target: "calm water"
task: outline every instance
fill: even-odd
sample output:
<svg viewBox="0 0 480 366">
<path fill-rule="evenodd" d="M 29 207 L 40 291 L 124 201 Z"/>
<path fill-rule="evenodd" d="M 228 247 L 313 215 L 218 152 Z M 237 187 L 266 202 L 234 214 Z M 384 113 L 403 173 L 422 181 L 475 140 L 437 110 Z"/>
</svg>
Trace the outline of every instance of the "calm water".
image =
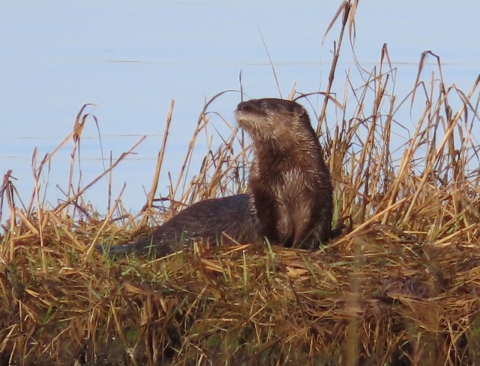
<svg viewBox="0 0 480 366">
<path fill-rule="evenodd" d="M 262 40 L 262 34 L 277 72 L 282 96 L 286 97 L 294 85 L 301 92 L 324 90 L 327 82 L 333 40 L 337 39 L 338 27 L 334 28 L 322 46 L 323 35 L 341 1 L 233 1 L 183 2 L 159 1 L 121 2 L 93 1 L 75 2 L 0 1 L 0 121 L 2 128 L 0 139 L 0 173 L 11 169 L 22 197 L 29 198 L 33 185 L 31 163 L 33 150 L 37 146 L 39 158 L 53 150 L 71 131 L 76 114 L 84 103 L 94 103 L 98 107 L 86 109 L 98 118 L 104 155 L 118 157 L 144 135 L 149 136 L 133 155 L 114 170 L 114 198 L 126 181 L 127 188 L 123 196 L 123 203 L 135 212 L 143 205 L 145 198 L 143 187 L 149 189 L 170 100 L 176 102 L 169 147 L 161 178 L 160 193 L 166 194 L 168 170 L 175 178 L 204 102 L 219 92 L 228 89 L 239 90 L 239 74 L 241 70 L 244 90 L 248 97 L 279 96 Z M 413 86 L 421 52 L 429 49 L 441 56 L 447 85 L 454 83 L 461 89 L 468 91 L 480 71 L 480 44 L 478 40 L 480 5 L 478 1 L 425 1 L 363 0 L 358 10 L 356 51 L 358 60 L 368 70 L 378 62 L 382 44 L 387 43 L 392 61 L 398 69 L 397 92 L 402 98 Z M 96 125 L 90 120 L 84 131 L 81 154 L 82 181 L 86 184 L 103 170 Z M 70 143 L 54 157 L 48 178 L 48 201 L 54 202 L 63 196 L 55 185 L 65 188 L 68 180 L 71 147 Z M 337 73 L 335 91 L 341 96 L 344 88 L 343 75 L 350 70 L 353 80 L 360 80 L 346 42 Z M 211 109 L 233 123 L 233 111 L 240 98 L 239 93 L 229 93 L 213 104 Z M 101 213 L 106 209 L 106 182 L 102 181 L 87 197 Z M 213 123 L 223 134 L 228 132 L 221 120 L 212 115 Z M 203 157 L 203 151 L 199 148 L 198 157 Z M 405 118 L 413 123 L 408 113 Z"/>
</svg>

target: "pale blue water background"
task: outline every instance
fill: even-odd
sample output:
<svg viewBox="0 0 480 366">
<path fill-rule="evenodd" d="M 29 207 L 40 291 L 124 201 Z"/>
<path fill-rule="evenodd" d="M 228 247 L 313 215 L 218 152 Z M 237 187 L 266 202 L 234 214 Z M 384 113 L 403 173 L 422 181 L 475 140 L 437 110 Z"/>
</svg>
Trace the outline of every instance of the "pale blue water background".
<svg viewBox="0 0 480 366">
<path fill-rule="evenodd" d="M 98 117 L 105 157 L 112 151 L 115 158 L 126 151 L 144 134 L 149 137 L 137 150 L 137 155 L 130 157 L 114 170 L 114 198 L 126 181 L 127 188 L 121 200 L 135 213 L 145 202 L 143 187 L 149 190 L 166 117 L 171 98 L 176 102 L 167 154 L 161 177 L 160 194 L 167 195 L 167 171 L 175 178 L 205 101 L 223 90 L 239 88 L 238 74 L 242 69 L 244 92 L 250 97 L 279 96 L 259 29 L 262 33 L 278 75 L 282 96 L 286 97 L 294 85 L 301 92 L 323 91 L 327 84 L 333 40 L 337 40 L 338 26 L 333 29 L 322 46 L 322 40 L 325 30 L 341 2 L 333 0 L 315 1 L 81 1 L 10 1 L 0 0 L 0 174 L 10 169 L 18 180 L 15 184 L 24 199 L 28 199 L 33 187 L 30 158 L 36 146 L 40 157 L 53 150 L 72 129 L 76 114 L 84 103 L 95 103 L 98 107 L 86 109 Z M 441 56 L 447 86 L 453 83 L 467 92 L 480 72 L 480 21 L 480 0 L 434 1 L 363 0 L 358 8 L 356 52 L 361 65 L 369 69 L 379 62 L 382 44 L 387 43 L 391 59 L 398 70 L 396 91 L 402 98 L 413 86 L 421 53 L 429 49 Z M 82 171 L 85 184 L 102 172 L 96 126 L 90 120 L 85 129 L 82 142 Z M 53 159 L 48 179 L 50 185 L 48 198 L 52 203 L 63 196 L 54 186 L 67 189 L 71 144 Z M 334 91 L 344 92 L 343 76 L 348 70 L 360 82 L 346 42 L 338 68 Z M 211 107 L 233 123 L 233 110 L 241 98 L 237 92 L 223 97 Z M 102 214 L 106 209 L 106 181 L 104 180 L 86 195 Z M 226 132 L 222 120 L 213 118 L 213 125 Z"/>
</svg>

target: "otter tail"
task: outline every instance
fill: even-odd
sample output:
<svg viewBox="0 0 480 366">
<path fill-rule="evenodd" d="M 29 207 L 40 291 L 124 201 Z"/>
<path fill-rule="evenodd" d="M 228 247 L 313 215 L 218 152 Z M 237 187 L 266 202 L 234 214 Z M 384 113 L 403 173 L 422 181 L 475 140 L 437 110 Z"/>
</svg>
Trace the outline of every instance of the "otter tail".
<svg viewBox="0 0 480 366">
<path fill-rule="evenodd" d="M 109 256 L 124 256 L 135 252 L 135 243 L 129 243 L 131 244 L 126 244 L 109 246 L 105 246 L 101 244 L 96 244 L 95 246 L 95 250 Z"/>
<path fill-rule="evenodd" d="M 143 256 L 150 257 L 163 256 L 170 253 L 171 249 L 166 246 L 153 245 L 152 239 L 151 237 L 145 238 L 133 243 L 124 244 L 108 246 L 103 245 L 99 244 L 95 245 L 95 249 L 104 253 L 102 254 L 112 257 L 123 257 L 129 255 L 133 255 L 139 257 Z"/>
</svg>

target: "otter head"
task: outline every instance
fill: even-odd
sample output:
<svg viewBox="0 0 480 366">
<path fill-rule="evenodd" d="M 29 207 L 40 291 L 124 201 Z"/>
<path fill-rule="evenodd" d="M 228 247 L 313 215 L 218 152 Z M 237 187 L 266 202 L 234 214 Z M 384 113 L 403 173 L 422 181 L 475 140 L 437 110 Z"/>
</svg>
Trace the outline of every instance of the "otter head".
<svg viewBox="0 0 480 366">
<path fill-rule="evenodd" d="M 298 123 L 311 125 L 307 113 L 303 107 L 296 102 L 287 100 L 271 98 L 255 99 L 238 104 L 235 114 L 236 119 L 240 127 L 244 129 L 251 137 L 256 142 L 278 141 L 283 139 L 282 138 L 295 132 Z"/>
</svg>

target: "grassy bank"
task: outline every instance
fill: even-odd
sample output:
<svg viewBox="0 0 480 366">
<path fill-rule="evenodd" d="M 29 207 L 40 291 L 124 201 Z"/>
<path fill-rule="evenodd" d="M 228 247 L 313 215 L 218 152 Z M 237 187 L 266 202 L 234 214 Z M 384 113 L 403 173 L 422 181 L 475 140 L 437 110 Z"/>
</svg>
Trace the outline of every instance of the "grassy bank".
<svg viewBox="0 0 480 366">
<path fill-rule="evenodd" d="M 81 187 L 72 181 L 84 122 L 90 117 L 81 108 L 71 135 L 59 144 L 59 148 L 73 141 L 71 177 L 63 201 L 52 207 L 44 202 L 40 181 L 57 150 L 35 162 L 35 188 L 30 197 L 19 197 L 9 173 L 5 174 L 0 194 L 4 230 L 0 245 L 0 364 L 107 365 L 153 364 L 246 365 L 310 364 L 319 365 L 471 365 L 480 363 L 480 202 L 479 145 L 472 131 L 479 122 L 479 79 L 473 81 L 469 91 L 444 83 L 440 58 L 429 51 L 421 55 L 412 90 L 404 96 L 395 94 L 396 70 L 392 66 L 386 45 L 376 66 L 369 72 L 357 66 L 365 82 L 361 85 L 336 85 L 337 61 L 349 27 L 354 23 L 354 12 L 346 6 L 326 92 L 307 96 L 291 91 L 303 106 L 319 96 L 325 101 L 311 118 L 320 136 L 334 184 L 335 222 L 353 223 L 345 234 L 316 252 L 255 245 L 214 248 L 197 247 L 156 260 L 140 260 L 133 257 L 114 261 L 91 250 L 93 243 L 127 242 L 172 216 L 175 212 L 199 200 L 240 192 L 245 189 L 249 153 L 248 144 L 236 130 L 217 147 L 212 147 L 191 182 L 181 189 L 191 167 L 191 155 L 198 137 L 208 126 L 209 103 L 202 109 L 179 176 L 172 180 L 170 192 L 157 192 L 158 182 L 174 108 L 172 103 L 149 194 L 142 211 L 133 217 L 114 196 L 103 217 L 81 198 L 94 183 L 108 175 L 137 145 L 109 165 L 93 182 Z M 407 110 L 415 125 L 413 130 L 401 121 Z M 433 72 L 424 72 L 427 60 L 435 62 Z M 166 201 L 167 210 L 158 210 Z"/>
</svg>

